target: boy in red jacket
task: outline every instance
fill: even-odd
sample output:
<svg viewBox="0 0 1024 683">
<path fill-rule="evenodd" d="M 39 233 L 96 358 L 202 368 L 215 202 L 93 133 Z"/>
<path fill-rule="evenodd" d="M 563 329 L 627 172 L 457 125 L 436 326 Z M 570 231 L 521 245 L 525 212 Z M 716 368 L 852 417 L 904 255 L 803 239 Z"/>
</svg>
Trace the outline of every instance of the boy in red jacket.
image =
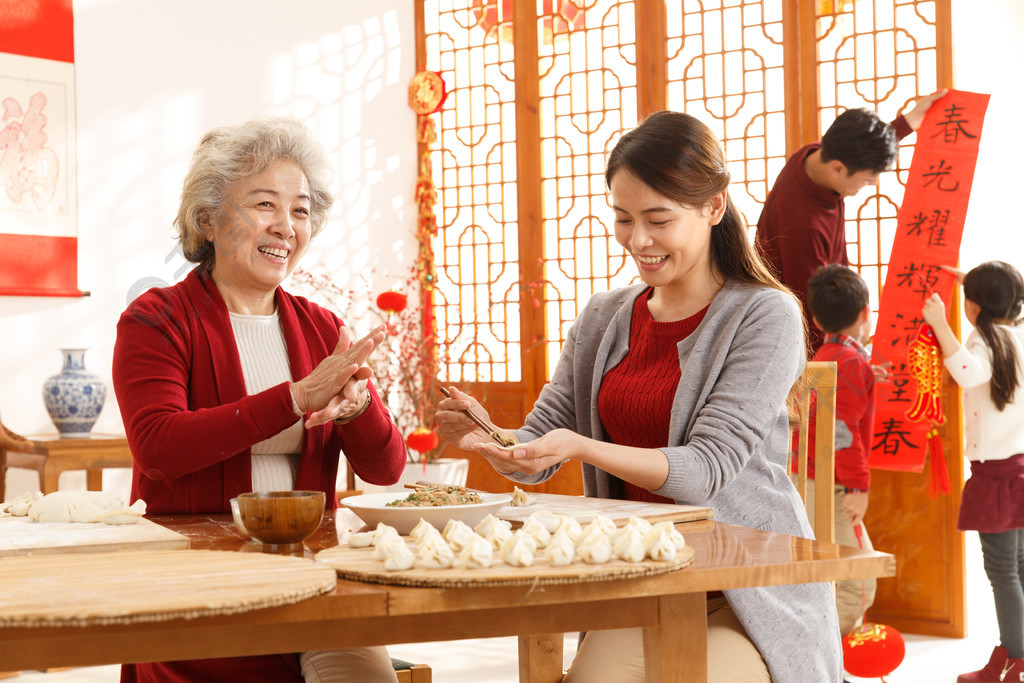
<svg viewBox="0 0 1024 683">
<path fill-rule="evenodd" d="M 813 357 L 813 361 L 834 361 L 837 365 L 835 444 L 835 543 L 870 550 L 872 546 L 863 522 L 868 505 L 870 474 L 868 465 L 875 406 L 875 377 L 868 352 L 863 345 L 869 337 L 871 324 L 868 287 L 856 272 L 845 266 L 833 264 L 818 268 L 808 282 L 807 301 L 817 325 L 825 333 L 822 344 Z M 876 581 L 872 579 L 836 582 L 836 596 L 841 632 L 846 635 L 860 624 L 864 613 L 874 600 Z M 809 479 L 813 478 L 813 411 L 809 444 Z"/>
</svg>

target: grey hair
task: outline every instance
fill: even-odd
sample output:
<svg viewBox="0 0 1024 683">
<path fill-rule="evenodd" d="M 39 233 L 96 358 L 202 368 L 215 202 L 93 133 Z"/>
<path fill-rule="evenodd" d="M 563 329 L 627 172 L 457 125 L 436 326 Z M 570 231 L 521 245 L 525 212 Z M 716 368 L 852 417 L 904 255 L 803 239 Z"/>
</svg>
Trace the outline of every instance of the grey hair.
<svg viewBox="0 0 1024 683">
<path fill-rule="evenodd" d="M 184 180 L 178 213 L 174 223 L 178 240 L 188 261 L 201 264 L 209 271 L 214 265 L 214 250 L 202 226 L 220 211 L 231 188 L 243 178 L 263 171 L 280 159 L 293 160 L 302 170 L 310 187 L 310 214 L 311 236 L 317 235 L 326 224 L 333 198 L 328 188 L 331 172 L 323 147 L 306 126 L 296 119 L 270 116 L 257 118 L 237 126 L 218 127 L 207 133 L 194 153 L 189 170 Z"/>
</svg>

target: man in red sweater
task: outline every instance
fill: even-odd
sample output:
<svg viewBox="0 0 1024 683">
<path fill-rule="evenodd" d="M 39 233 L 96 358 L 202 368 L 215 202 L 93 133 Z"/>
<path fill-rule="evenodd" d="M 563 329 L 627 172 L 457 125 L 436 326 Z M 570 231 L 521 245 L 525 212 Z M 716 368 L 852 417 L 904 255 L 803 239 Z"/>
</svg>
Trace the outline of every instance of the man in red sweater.
<svg viewBox="0 0 1024 683">
<path fill-rule="evenodd" d="M 782 280 L 804 303 L 804 312 L 809 326 L 812 351 L 821 344 L 821 332 L 813 323 L 806 301 L 807 282 L 817 267 L 833 263 L 849 265 L 845 227 L 844 199 L 857 193 L 866 186 L 877 186 L 879 175 L 894 165 L 899 141 L 918 128 L 932 103 L 946 93 L 944 89 L 918 100 L 911 111 L 886 125 L 876 114 L 865 109 L 851 109 L 844 112 L 834 121 L 820 141 L 806 145 L 790 157 L 765 201 L 757 226 L 755 241 L 763 256 Z"/>
</svg>

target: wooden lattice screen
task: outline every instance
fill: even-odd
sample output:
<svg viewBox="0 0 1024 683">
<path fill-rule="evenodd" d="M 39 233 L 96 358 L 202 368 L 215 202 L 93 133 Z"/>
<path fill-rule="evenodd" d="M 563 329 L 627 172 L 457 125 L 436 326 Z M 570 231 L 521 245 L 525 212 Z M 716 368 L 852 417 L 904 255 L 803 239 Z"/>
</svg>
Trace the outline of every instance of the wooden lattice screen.
<svg viewBox="0 0 1024 683">
<path fill-rule="evenodd" d="M 950 0 L 418 0 L 418 67 L 440 71 L 451 93 L 438 119 L 438 138 L 433 157 L 440 230 L 434 246 L 438 274 L 435 293 L 442 380 L 470 385 L 499 425 L 519 425 L 554 364 L 569 325 L 592 293 L 632 282 L 636 272 L 614 240 L 603 176 L 605 157 L 620 135 L 649 112 L 667 108 L 686 111 L 706 121 L 722 140 L 732 176 L 732 196 L 751 225 L 788 155 L 819 136 L 843 108 L 864 106 L 890 119 L 907 110 L 915 98 L 951 83 Z M 896 227 L 896 216 L 914 137 L 901 146 L 897 172 L 883 175 L 879 188 L 846 201 L 851 262 L 867 279 L 876 303 Z M 962 590 L 947 603 L 929 603 L 928 594 L 962 582 L 962 547 L 951 532 L 943 539 L 947 574 L 894 587 L 890 595 L 898 614 L 915 613 L 910 629 L 953 635 L 963 630 Z M 880 476 L 887 499 L 903 501 L 917 515 L 930 515 L 948 529 L 957 500 L 923 504 L 905 498 L 906 480 Z M 476 486 L 505 491 L 512 486 L 476 459 L 470 475 Z M 541 490 L 579 492 L 578 469 L 568 468 Z M 958 469 L 959 430 L 945 437 L 955 476 Z M 959 413 L 955 395 L 948 403 Z"/>
</svg>

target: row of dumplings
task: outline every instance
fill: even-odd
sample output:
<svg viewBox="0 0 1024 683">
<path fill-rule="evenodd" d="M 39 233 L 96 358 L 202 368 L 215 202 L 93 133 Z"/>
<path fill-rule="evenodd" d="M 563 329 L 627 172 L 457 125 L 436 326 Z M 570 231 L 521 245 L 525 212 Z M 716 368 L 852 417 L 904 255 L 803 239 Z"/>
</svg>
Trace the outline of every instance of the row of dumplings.
<svg viewBox="0 0 1024 683">
<path fill-rule="evenodd" d="M 380 523 L 375 530 L 356 534 L 348 541 L 351 547 L 374 547 L 373 558 L 384 561 L 385 570 L 398 571 L 414 568 L 435 569 L 454 567 L 473 569 L 491 567 L 496 556 L 505 564 L 517 567 L 529 567 L 539 553 L 553 566 L 569 565 L 577 559 L 589 564 L 604 564 L 614 557 L 627 562 L 639 562 L 644 560 L 671 561 L 685 545 L 683 537 L 670 522 L 651 523 L 633 516 L 621 529 L 609 518 L 598 515 L 584 527 L 574 518 L 540 510 L 529 516 L 519 530 L 512 532 L 511 523 L 489 515 L 474 528 L 458 520 L 450 520 L 442 533 L 422 519 L 409 534 L 416 546 L 415 553 L 393 527 Z"/>
</svg>

